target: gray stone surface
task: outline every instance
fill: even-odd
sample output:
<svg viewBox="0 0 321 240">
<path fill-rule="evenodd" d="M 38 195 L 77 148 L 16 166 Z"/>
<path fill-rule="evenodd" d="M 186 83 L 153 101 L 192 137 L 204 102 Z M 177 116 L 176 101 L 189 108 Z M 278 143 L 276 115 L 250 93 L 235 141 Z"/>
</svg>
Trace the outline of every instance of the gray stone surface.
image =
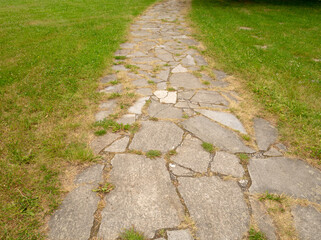
<svg viewBox="0 0 321 240">
<path fill-rule="evenodd" d="M 282 155 L 276 148 L 272 147 L 266 152 L 262 154 L 265 156 L 271 157 L 275 157 L 282 156 Z"/>
<path fill-rule="evenodd" d="M 247 133 L 242 124 L 238 119 L 237 117 L 230 113 L 215 111 L 214 111 L 202 109 L 199 110 L 195 110 L 198 112 L 209 118 L 222 124 L 240 132 L 244 134 L 248 134 Z"/>
<path fill-rule="evenodd" d="M 174 61 L 174 60 L 171 53 L 167 52 L 166 50 L 160 49 L 156 49 L 155 52 L 156 56 L 163 61 L 167 62 L 170 61 Z"/>
<path fill-rule="evenodd" d="M 99 111 L 99 112 L 95 114 L 95 121 L 101 121 L 105 119 L 111 114 L 112 114 L 113 111 L 110 109 L 111 110 L 107 110 Z"/>
<path fill-rule="evenodd" d="M 254 220 L 261 232 L 265 234 L 266 237 L 270 240 L 277 240 L 276 231 L 275 227 L 271 218 L 266 211 L 263 204 L 253 198 L 250 197 L 250 202 L 252 209 L 252 215 L 254 219 Z"/>
<path fill-rule="evenodd" d="M 184 73 L 188 72 L 188 70 L 180 64 L 178 65 L 174 68 L 173 67 L 172 73 Z"/>
<path fill-rule="evenodd" d="M 120 154 L 115 156 L 112 161 L 113 169 L 110 176 L 110 181 L 117 187 L 105 197 L 106 202 L 106 206 L 102 213 L 102 220 L 98 236 L 106 240 L 114 240 L 123 229 L 132 227 L 134 225 L 136 229 L 145 233 L 149 238 L 153 237 L 157 229 L 168 228 L 172 228 L 179 225 L 184 213 L 180 201 L 170 180 L 169 174 L 166 169 L 164 160 L 151 160 L 142 156 L 130 154 Z"/>
<path fill-rule="evenodd" d="M 142 95 L 145 96 L 151 96 L 153 93 L 151 89 L 149 88 L 141 88 L 136 90 L 137 93 Z"/>
<path fill-rule="evenodd" d="M 121 136 L 121 135 L 114 133 L 108 133 L 102 136 L 96 137 L 95 137 L 91 143 L 90 142 L 90 146 L 95 155 L 96 154 L 99 154 L 105 147 L 109 145 Z"/>
<path fill-rule="evenodd" d="M 116 74 L 110 74 L 106 76 L 101 79 L 101 83 L 109 83 L 109 82 L 117 80 L 117 78 Z"/>
<path fill-rule="evenodd" d="M 91 228 L 93 224 L 94 216 L 100 198 L 91 190 L 96 186 L 87 184 L 81 186 L 74 190 L 69 193 L 61 205 L 58 209 L 52 216 L 49 222 L 49 239 L 56 240 L 77 239 L 81 240 L 85 240 L 89 239 L 90 235 Z"/>
<path fill-rule="evenodd" d="M 254 124 L 255 136 L 257 144 L 260 150 L 262 150 L 266 151 L 269 147 L 269 146 L 275 142 L 278 136 L 277 130 L 267 121 L 263 119 L 259 118 L 255 118 L 257 119 L 254 119 Z"/>
<path fill-rule="evenodd" d="M 139 99 L 138 99 L 133 106 L 132 106 L 127 110 L 131 113 L 136 114 L 142 114 L 142 109 L 145 104 L 148 99 L 149 101 L 149 97 L 143 97 Z"/>
<path fill-rule="evenodd" d="M 123 65 L 113 65 L 112 68 L 114 71 L 128 71 L 128 69 Z"/>
<path fill-rule="evenodd" d="M 145 151 L 154 150 L 158 150 L 162 152 L 166 152 L 173 149 L 179 145 L 182 139 L 183 131 L 173 123 L 171 122 L 157 121 L 159 122 L 151 121 L 145 121 L 141 123 L 142 126 L 138 133 L 136 133 L 129 148 L 139 150 Z"/>
<path fill-rule="evenodd" d="M 117 85 L 109 86 L 99 92 L 108 93 L 118 93 L 122 92 L 122 85 L 120 84 Z"/>
<path fill-rule="evenodd" d="M 229 86 L 229 83 L 224 81 L 213 81 L 212 80 L 211 85 L 215 87 L 219 87 L 223 88 Z"/>
<path fill-rule="evenodd" d="M 122 138 L 118 140 L 117 140 L 108 147 L 103 150 L 106 152 L 117 152 L 115 153 L 123 152 L 125 151 L 127 146 L 129 142 L 129 138 L 130 137 L 126 136 Z"/>
<path fill-rule="evenodd" d="M 174 175 L 179 176 L 193 176 L 194 173 L 190 170 L 173 163 L 170 163 L 169 165 L 169 169 L 171 170 Z"/>
<path fill-rule="evenodd" d="M 195 66 L 196 65 L 195 62 L 194 58 L 190 55 L 188 55 L 183 59 L 181 60 L 183 61 L 181 61 L 183 65 L 191 66 Z"/>
<path fill-rule="evenodd" d="M 244 170 L 242 166 L 239 162 L 239 159 L 234 155 L 226 152 L 218 151 L 215 155 L 213 162 L 211 164 L 211 171 L 216 172 L 227 175 L 230 175 L 241 178 L 244 174 Z"/>
<path fill-rule="evenodd" d="M 168 69 L 160 71 L 156 76 L 158 76 L 156 77 L 164 81 L 167 81 L 170 71 L 171 70 Z"/>
<path fill-rule="evenodd" d="M 190 232 L 187 230 L 176 230 L 172 231 L 167 231 L 168 240 L 193 240 L 193 237 L 192 237 Z"/>
<path fill-rule="evenodd" d="M 167 83 L 166 82 L 162 82 L 157 84 L 157 89 L 159 90 L 163 90 L 167 89 Z"/>
<path fill-rule="evenodd" d="M 196 93 L 191 99 L 192 102 L 203 103 L 207 103 L 219 105 L 223 105 L 228 106 L 229 104 L 229 102 L 222 96 L 217 92 L 213 91 L 200 91 Z"/>
<path fill-rule="evenodd" d="M 195 92 L 193 91 L 182 91 L 184 92 L 179 92 L 178 94 L 178 98 L 180 99 L 189 100 L 194 96 Z"/>
<path fill-rule="evenodd" d="M 280 194 L 283 193 L 296 198 L 302 198 L 307 199 L 313 202 L 321 203 L 321 175 L 320 171 L 311 167 L 306 163 L 299 160 L 280 157 L 272 157 L 274 158 L 256 159 L 250 159 L 248 167 L 250 175 L 252 180 L 252 184 L 249 191 L 253 193 L 257 192 L 260 193 L 268 192 Z"/>
<path fill-rule="evenodd" d="M 211 157 L 209 153 L 204 150 L 201 145 L 202 143 L 201 141 L 188 135 L 184 140 L 182 144 L 176 149 L 177 155 L 171 157 L 171 160 L 183 166 L 191 169 L 198 172 L 206 172 L 209 165 L 210 160 L 211 162 Z"/>
<path fill-rule="evenodd" d="M 134 85 L 138 87 L 148 86 L 149 85 L 146 79 L 137 79 L 139 80 L 135 80 L 131 83 Z"/>
<path fill-rule="evenodd" d="M 300 238 L 300 239 L 309 240 L 320 240 L 321 238 L 321 213 L 317 211 L 314 207 L 310 206 L 302 207 L 304 206 L 297 205 L 297 206 L 292 208 L 292 212 L 294 219 L 295 226 Z"/>
<path fill-rule="evenodd" d="M 183 114 L 182 110 L 180 109 L 175 108 L 168 104 L 162 104 L 158 102 L 154 101 L 153 100 L 148 109 L 148 113 L 150 117 L 153 117 L 167 119 L 181 119 Z"/>
<path fill-rule="evenodd" d="M 227 74 L 225 72 L 217 70 L 213 70 L 213 72 L 217 80 L 222 80 L 227 77 Z"/>
<path fill-rule="evenodd" d="M 119 123 L 121 123 L 125 125 L 128 124 L 132 124 L 134 123 L 136 119 L 136 115 L 134 114 L 127 114 L 123 115 L 119 120 L 116 121 Z"/>
<path fill-rule="evenodd" d="M 189 73 L 173 73 L 170 78 L 170 82 L 173 87 L 180 88 L 191 89 L 204 88 L 204 86 L 193 74 Z"/>
<path fill-rule="evenodd" d="M 200 240 L 217 239 L 242 239 L 243 234 L 248 230 L 250 217 L 248 208 L 244 200 L 242 192 L 235 181 L 224 181 L 214 176 L 213 177 L 191 178 L 179 178 L 179 186 L 178 188 L 188 208 L 192 218 L 196 222 L 197 234 Z"/>
<path fill-rule="evenodd" d="M 100 164 L 96 164 L 94 165 L 89 167 L 76 176 L 75 180 L 74 181 L 75 184 L 85 184 L 83 183 L 90 184 L 97 184 L 102 181 L 102 174 L 104 166 L 105 165 Z"/>
<path fill-rule="evenodd" d="M 205 142 L 209 142 L 218 147 L 224 149 L 222 150 L 227 150 L 234 153 L 243 152 L 248 153 L 252 153 L 255 151 L 248 147 L 247 147 L 235 133 L 229 130 L 222 127 L 218 124 L 202 116 L 195 116 L 183 122 L 182 124 L 185 129 L 194 134 Z"/>
<path fill-rule="evenodd" d="M 117 105 L 117 101 L 115 100 L 108 100 L 108 101 L 101 103 L 99 106 L 100 109 L 104 109 L 111 110 L 115 109 L 115 108 Z"/>
</svg>

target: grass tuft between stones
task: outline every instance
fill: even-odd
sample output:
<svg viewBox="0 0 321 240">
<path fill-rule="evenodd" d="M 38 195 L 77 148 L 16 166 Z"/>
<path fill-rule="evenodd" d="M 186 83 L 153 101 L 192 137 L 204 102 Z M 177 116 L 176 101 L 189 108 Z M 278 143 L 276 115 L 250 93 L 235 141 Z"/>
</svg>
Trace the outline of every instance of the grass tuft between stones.
<svg viewBox="0 0 321 240">
<path fill-rule="evenodd" d="M 146 240 L 146 238 L 143 234 L 139 232 L 133 227 L 129 229 L 125 229 L 120 235 L 120 240 Z"/>
<path fill-rule="evenodd" d="M 284 197 L 281 196 L 276 194 L 272 194 L 272 193 L 267 192 L 263 194 L 262 194 L 259 199 L 260 201 L 269 200 L 275 201 L 281 203 L 284 198 Z"/>
<path fill-rule="evenodd" d="M 247 164 L 248 164 L 249 158 L 249 156 L 248 155 L 244 153 L 242 153 L 238 154 L 238 155 L 242 163 Z"/>
<path fill-rule="evenodd" d="M 157 157 L 160 157 L 162 155 L 160 151 L 156 150 L 150 150 L 146 153 L 146 157 L 153 159 Z"/>
<path fill-rule="evenodd" d="M 101 186 L 96 189 L 91 190 L 94 192 L 107 193 L 108 193 L 114 189 L 115 189 L 115 186 L 112 184 L 107 182 L 104 186 Z"/>
<path fill-rule="evenodd" d="M 267 240 L 267 239 L 262 232 L 258 231 L 254 230 L 256 229 L 251 228 L 249 231 L 249 235 L 248 239 L 251 240 Z"/>
<path fill-rule="evenodd" d="M 215 151 L 215 147 L 210 143 L 206 142 L 203 142 L 201 146 L 202 146 L 204 150 L 210 153 L 213 153 Z"/>
</svg>

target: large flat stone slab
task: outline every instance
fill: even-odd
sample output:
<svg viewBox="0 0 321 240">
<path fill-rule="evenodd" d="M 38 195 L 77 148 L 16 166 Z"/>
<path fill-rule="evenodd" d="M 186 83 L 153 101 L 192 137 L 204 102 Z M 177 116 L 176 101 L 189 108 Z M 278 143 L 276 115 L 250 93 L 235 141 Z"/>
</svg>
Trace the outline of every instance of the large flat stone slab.
<svg viewBox="0 0 321 240">
<path fill-rule="evenodd" d="M 139 99 L 138 99 L 133 106 L 132 106 L 127 110 L 131 113 L 136 114 L 142 114 L 142 109 L 146 102 L 149 98 L 150 97 L 143 97 Z"/>
<path fill-rule="evenodd" d="M 228 106 L 229 104 L 229 102 L 221 95 L 217 92 L 213 91 L 199 91 L 192 97 L 191 101 L 197 103 L 208 103 L 217 105 L 221 105 Z"/>
<path fill-rule="evenodd" d="M 264 204 L 252 198 L 250 198 L 250 201 L 252 209 L 252 214 L 255 222 L 262 233 L 264 233 L 266 237 L 270 240 L 277 240 L 276 231 L 275 227 L 271 218 L 268 214 L 264 207 Z"/>
<path fill-rule="evenodd" d="M 263 193 L 267 191 L 273 193 L 279 194 L 284 193 L 290 196 L 307 199 L 314 202 L 321 203 L 321 175 L 320 171 L 311 167 L 303 161 L 281 157 L 272 157 L 274 158 L 256 159 L 250 159 L 248 167 L 250 175 L 252 180 L 252 184 L 250 188 L 250 192 L 255 193 Z"/>
<path fill-rule="evenodd" d="M 183 114 L 182 110 L 177 108 L 175 108 L 170 105 L 166 104 L 162 104 L 158 102 L 154 101 L 153 100 L 148 109 L 148 113 L 150 117 L 153 117 L 167 119 L 181 119 Z"/>
<path fill-rule="evenodd" d="M 218 124 L 202 116 L 195 116 L 183 122 L 182 124 L 185 129 L 194 134 L 205 142 L 209 142 L 218 147 L 234 153 L 243 152 L 248 153 L 252 153 L 255 151 L 245 145 L 235 133 L 230 130 L 226 129 L 222 127 Z"/>
<path fill-rule="evenodd" d="M 136 133 L 129 147 L 131 149 L 146 151 L 153 150 L 158 150 L 162 152 L 166 152 L 178 146 L 182 139 L 183 134 L 183 130 L 176 126 L 174 123 L 170 122 L 158 121 L 159 122 L 151 121 L 142 122 L 142 126 L 138 133 Z"/>
<path fill-rule="evenodd" d="M 176 230 L 172 231 L 167 231 L 168 239 L 169 240 L 193 240 L 193 238 L 189 231 L 187 230 Z"/>
<path fill-rule="evenodd" d="M 176 149 L 177 155 L 171 157 L 171 160 L 183 166 L 191 169 L 198 172 L 206 172 L 209 165 L 210 160 L 211 162 L 211 157 L 209 153 L 204 150 L 201 145 L 202 143 L 201 141 L 197 139 L 192 137 L 189 134 L 184 140 L 182 144 Z"/>
<path fill-rule="evenodd" d="M 310 206 L 304 207 L 299 205 L 297 206 L 292 208 L 292 212 L 294 219 L 295 226 L 300 238 L 300 239 L 315 240 L 320 240 L 321 238 L 321 213 L 317 211 L 314 207 Z"/>
<path fill-rule="evenodd" d="M 128 136 L 124 136 L 124 137 L 118 140 L 117 140 L 108 147 L 103 150 L 106 152 L 116 152 L 114 153 L 124 152 L 126 149 L 129 142 L 129 138 Z"/>
<path fill-rule="evenodd" d="M 134 226 L 139 231 L 144 232 L 147 237 L 152 238 L 157 229 L 168 228 L 172 228 L 179 225 L 184 213 L 183 209 L 174 187 L 171 182 L 169 174 L 166 169 L 164 160 L 154 161 L 139 155 L 129 154 L 120 154 L 115 156 L 112 162 L 113 167 L 109 181 L 113 183 L 116 188 L 106 196 L 106 206 L 102 213 L 102 220 L 98 236 L 106 240 L 113 240 L 117 238 L 119 233 L 124 229 Z"/>
<path fill-rule="evenodd" d="M 97 184 L 102 181 L 102 173 L 104 166 L 105 165 L 100 164 L 96 164 L 92 166 L 84 170 L 84 171 L 77 175 L 74 181 L 75 184 L 85 184 L 83 183 L 90 184 Z"/>
<path fill-rule="evenodd" d="M 96 137 L 94 139 L 90 144 L 90 146 L 95 155 L 96 154 L 99 154 L 105 147 L 109 145 L 121 136 L 121 135 L 114 133 L 108 133 L 102 136 Z"/>
<path fill-rule="evenodd" d="M 239 159 L 234 155 L 226 152 L 218 151 L 215 155 L 213 162 L 211 164 L 211 171 L 216 172 L 227 175 L 232 175 L 232 176 L 241 178 L 244 174 L 244 170 L 240 163 L 239 164 Z"/>
<path fill-rule="evenodd" d="M 245 232 L 248 230 L 250 217 L 248 208 L 244 200 L 242 192 L 235 181 L 224 181 L 214 176 L 213 177 L 191 178 L 179 178 L 179 190 L 188 208 L 192 218 L 196 222 L 197 234 L 200 240 L 219 239 L 241 239 Z"/>
<path fill-rule="evenodd" d="M 175 73 L 170 76 L 170 82 L 172 86 L 176 88 L 195 89 L 200 88 L 204 88 L 204 86 L 193 74 L 189 73 L 185 72 L 187 73 Z"/>
<path fill-rule="evenodd" d="M 100 199 L 92 190 L 95 186 L 87 184 L 81 186 L 74 190 L 70 192 L 64 200 L 62 204 L 56 212 L 52 216 L 49 222 L 49 239 L 56 240 L 77 239 L 81 240 L 85 240 L 89 239 L 92 225 L 93 225 L 94 215 L 97 208 L 98 203 Z"/>
<path fill-rule="evenodd" d="M 201 109 L 199 110 L 195 110 L 198 112 L 209 118 L 222 124 L 240 132 L 244 134 L 247 134 L 242 124 L 238 119 L 237 117 L 230 113 L 215 111 Z"/>
<path fill-rule="evenodd" d="M 255 136 L 257 144 L 260 150 L 264 150 L 264 151 L 268 150 L 269 146 L 275 142 L 278 136 L 278 132 L 277 131 L 269 122 L 265 120 L 260 118 L 256 118 L 255 120 L 254 118 L 254 124 Z"/>
</svg>

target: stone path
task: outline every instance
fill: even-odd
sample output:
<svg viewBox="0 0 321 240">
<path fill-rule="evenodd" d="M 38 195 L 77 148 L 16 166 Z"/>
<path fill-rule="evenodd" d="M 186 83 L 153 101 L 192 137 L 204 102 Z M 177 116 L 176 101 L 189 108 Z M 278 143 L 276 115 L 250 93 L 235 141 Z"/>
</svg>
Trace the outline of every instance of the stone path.
<svg viewBox="0 0 321 240">
<path fill-rule="evenodd" d="M 59 208 L 52 216 L 49 223 L 49 238 L 54 240 L 63 239 L 97 239 L 115 240 L 123 230 L 133 226 L 151 239 L 185 240 L 238 239 L 247 238 L 249 229 L 254 226 L 270 239 L 281 239 L 278 222 L 264 202 L 258 200 L 257 194 L 271 193 L 282 194 L 293 202 L 288 203 L 290 216 L 289 224 L 296 229 L 292 239 L 321 239 L 321 173 L 303 161 L 284 157 L 285 146 L 278 142 L 278 131 L 267 121 L 259 118 L 253 119 L 254 136 L 257 146 L 248 146 L 241 134 L 248 134 L 241 121 L 230 111 L 230 105 L 241 103 L 241 98 L 231 88 L 228 75 L 218 70 L 204 71 L 207 62 L 195 48 L 200 45 L 193 38 L 183 17 L 190 2 L 182 0 L 165 0 L 148 9 L 130 28 L 130 41 L 121 45 L 121 49 L 116 52 L 115 56 L 126 56 L 126 60 L 118 60 L 118 64 L 113 66 L 114 73 L 103 78 L 101 82 L 108 86 L 102 92 L 107 93 L 126 93 L 126 88 L 122 84 L 107 85 L 111 82 L 126 76 L 140 97 L 117 122 L 127 124 L 140 123 L 140 129 L 136 134 L 122 133 L 108 133 L 93 140 L 91 144 L 94 153 L 102 156 L 104 163 L 91 166 L 75 178 L 75 189 L 69 193 Z M 96 116 L 97 121 L 105 119 L 120 106 L 116 99 L 102 103 Z M 98 194 L 92 190 L 107 183 L 112 183 L 116 188 L 107 194 Z M 161 156 L 154 159 L 147 158 L 144 154 L 150 150 L 157 150 L 161 152 Z M 209 152 L 202 148 L 202 142 L 207 142 L 215 146 L 215 151 Z"/>
</svg>

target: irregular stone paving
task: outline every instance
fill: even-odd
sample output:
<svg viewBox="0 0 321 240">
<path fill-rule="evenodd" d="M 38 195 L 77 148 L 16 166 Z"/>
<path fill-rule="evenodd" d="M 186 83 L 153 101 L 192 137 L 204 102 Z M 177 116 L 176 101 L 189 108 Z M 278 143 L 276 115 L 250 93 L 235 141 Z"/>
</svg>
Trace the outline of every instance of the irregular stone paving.
<svg viewBox="0 0 321 240">
<path fill-rule="evenodd" d="M 123 116 L 118 116 L 117 122 L 125 124 L 139 123 L 140 127 L 137 133 L 110 133 L 93 139 L 90 144 L 94 154 L 101 155 L 103 164 L 94 164 L 78 175 L 75 179 L 73 188 L 49 221 L 49 239 L 96 239 L 115 240 L 124 229 L 133 227 L 142 232 L 150 239 L 183 240 L 242 239 L 246 238 L 252 221 L 270 239 L 279 239 L 275 222 L 263 203 L 256 200 L 255 194 L 271 193 L 284 194 L 290 197 L 311 201 L 315 207 L 309 206 L 291 205 L 294 224 L 300 239 L 321 239 L 320 223 L 321 185 L 320 171 L 299 160 L 283 157 L 287 150 L 286 146 L 279 142 L 276 128 L 269 122 L 261 118 L 256 118 L 245 128 L 240 120 L 232 112 L 230 107 L 243 101 L 235 92 L 227 74 L 221 70 L 209 69 L 211 72 L 204 71 L 203 66 L 208 66 L 205 58 L 196 50 L 200 44 L 191 37 L 191 32 L 184 18 L 191 1 L 179 0 L 163 0 L 152 6 L 131 25 L 129 41 L 121 45 L 114 56 L 124 56 L 126 60 L 117 60 L 117 64 L 112 67 L 113 73 L 102 78 L 103 94 L 126 93 L 127 88 L 118 76 L 126 76 L 139 97 Z M 99 110 L 95 117 L 97 122 L 107 118 L 120 106 L 116 99 L 100 103 Z M 116 187 L 110 193 L 99 196 L 92 190 L 111 182 Z M 258 146 L 250 146 L 243 139 L 242 134 L 250 134 Z M 151 159 L 144 156 L 149 150 L 157 150 L 161 152 L 161 156 Z M 215 151 L 210 153 L 201 147 L 203 142 L 213 144 Z M 109 82 L 119 80 L 119 84 L 112 86 Z M 244 153 L 250 157 L 250 161 L 244 161 Z M 134 68 L 128 68 L 131 64 Z"/>
</svg>

